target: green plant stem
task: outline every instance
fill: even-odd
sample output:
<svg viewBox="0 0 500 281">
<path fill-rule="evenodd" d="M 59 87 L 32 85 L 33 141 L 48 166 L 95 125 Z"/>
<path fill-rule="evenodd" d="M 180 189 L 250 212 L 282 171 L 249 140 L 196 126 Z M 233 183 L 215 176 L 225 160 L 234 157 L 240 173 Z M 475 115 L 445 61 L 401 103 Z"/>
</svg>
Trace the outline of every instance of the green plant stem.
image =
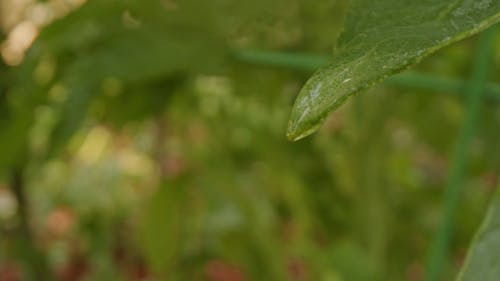
<svg viewBox="0 0 500 281">
<path fill-rule="evenodd" d="M 231 51 L 231 54 L 234 58 L 242 62 L 267 66 L 281 67 L 307 72 L 312 72 L 328 62 L 331 57 L 323 55 L 296 53 L 274 52 L 245 50 Z M 456 79 L 445 77 L 440 77 L 432 74 L 428 74 L 411 71 L 407 71 L 390 77 L 385 81 L 388 85 L 407 88 L 411 88 L 439 92 L 446 93 L 450 93 L 463 96 L 463 90 L 467 82 Z M 490 100 L 500 102 L 500 85 L 492 83 L 488 83 L 485 87 L 485 95 Z"/>
<path fill-rule="evenodd" d="M 466 86 L 465 91 L 467 98 L 465 117 L 455 148 L 447 181 L 444 197 L 444 201 L 442 219 L 430 249 L 426 267 L 426 281 L 436 281 L 440 279 L 448 255 L 449 246 L 453 229 L 453 223 L 458 205 L 467 155 L 467 149 L 473 138 L 477 120 L 480 110 L 481 101 L 485 86 L 487 74 L 491 59 L 494 34 L 492 27 L 480 36 L 471 80 Z"/>
<path fill-rule="evenodd" d="M 467 82 L 452 78 L 444 77 L 411 71 L 408 71 L 391 77 L 387 80 L 387 84 L 395 86 L 433 91 L 443 93 L 455 94 L 462 97 L 466 97 L 463 90 L 466 86 Z M 485 98 L 486 98 L 490 101 L 500 102 L 500 85 L 493 83 L 486 83 L 483 90 Z"/>
</svg>

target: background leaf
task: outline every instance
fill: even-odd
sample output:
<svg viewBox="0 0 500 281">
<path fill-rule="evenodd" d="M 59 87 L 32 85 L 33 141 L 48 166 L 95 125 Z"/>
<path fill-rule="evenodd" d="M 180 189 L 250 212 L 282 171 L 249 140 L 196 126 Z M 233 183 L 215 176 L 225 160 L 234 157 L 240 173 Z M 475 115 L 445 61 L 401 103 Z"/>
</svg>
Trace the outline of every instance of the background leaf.
<svg viewBox="0 0 500 281">
<path fill-rule="evenodd" d="M 500 191 L 496 195 L 493 199 L 489 210 L 485 218 L 481 227 L 478 232 L 472 245 L 465 263 L 464 267 L 457 280 L 458 281 L 471 281 L 475 280 L 492 281 L 496 281 L 500 275 Z"/>
</svg>

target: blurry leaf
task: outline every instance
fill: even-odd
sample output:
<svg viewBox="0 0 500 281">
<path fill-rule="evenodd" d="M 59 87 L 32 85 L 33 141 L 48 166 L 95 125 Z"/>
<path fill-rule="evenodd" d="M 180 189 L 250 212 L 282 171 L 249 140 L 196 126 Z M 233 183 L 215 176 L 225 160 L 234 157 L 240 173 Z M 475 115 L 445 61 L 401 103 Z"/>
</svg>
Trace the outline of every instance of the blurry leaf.
<svg viewBox="0 0 500 281">
<path fill-rule="evenodd" d="M 141 231 L 142 243 L 146 257 L 152 266 L 154 270 L 160 273 L 166 273 L 179 261 L 178 259 L 182 250 L 182 244 L 179 242 L 183 241 L 183 228 L 187 219 L 183 203 L 185 199 L 182 189 L 178 186 L 167 184 L 163 184 L 152 197 L 147 209 Z"/>
<path fill-rule="evenodd" d="M 414 1 L 410 0 L 385 0 L 381 1 L 353 0 L 345 26 L 345 32 L 341 35 L 333 61 L 316 72 L 305 85 L 298 96 L 291 114 L 287 135 L 290 140 L 297 140 L 310 134 L 318 128 L 329 112 L 340 106 L 349 96 L 368 88 L 377 82 L 416 63 L 424 57 L 454 42 L 477 33 L 500 20 L 500 0 L 465 0 L 461 1 L 435 0 Z"/>
<path fill-rule="evenodd" d="M 482 224 L 469 251 L 466 261 L 457 281 L 474 281 L 478 280 L 485 281 L 497 281 L 500 275 L 500 193 L 498 191 Z"/>
<path fill-rule="evenodd" d="M 212 13 L 203 16 L 198 16 L 200 9 L 195 9 L 193 1 L 184 2 L 181 9 L 168 10 L 155 1 L 141 5 L 137 2 L 131 2 L 128 6 L 116 1 L 108 0 L 104 6 L 98 1 L 90 2 L 78 11 L 55 23 L 42 33 L 33 52 L 59 52 L 62 84 L 68 89 L 69 96 L 61 109 L 61 117 L 52 135 L 52 143 L 49 156 L 53 155 L 62 149 L 67 141 L 81 126 L 88 113 L 88 109 L 97 99 L 101 93 L 99 86 L 107 79 L 112 78 L 126 85 L 133 84 L 134 88 L 128 92 L 126 103 L 137 105 L 131 101 L 130 96 L 135 95 L 131 100 L 146 100 L 155 105 L 149 110 L 124 110 L 119 118 L 123 123 L 127 120 L 138 120 L 162 110 L 157 108 L 163 104 L 173 87 L 164 87 L 159 89 L 155 85 L 168 84 L 172 75 L 177 76 L 186 73 L 211 70 L 219 67 L 223 55 L 222 41 L 217 39 L 217 34 L 211 31 Z M 131 27 L 125 18 L 138 16 L 132 19 L 135 25 Z M 212 55 L 206 57 L 206 51 Z M 137 112 L 145 115 L 137 116 Z M 107 13 L 102 13 L 104 7 Z"/>
</svg>

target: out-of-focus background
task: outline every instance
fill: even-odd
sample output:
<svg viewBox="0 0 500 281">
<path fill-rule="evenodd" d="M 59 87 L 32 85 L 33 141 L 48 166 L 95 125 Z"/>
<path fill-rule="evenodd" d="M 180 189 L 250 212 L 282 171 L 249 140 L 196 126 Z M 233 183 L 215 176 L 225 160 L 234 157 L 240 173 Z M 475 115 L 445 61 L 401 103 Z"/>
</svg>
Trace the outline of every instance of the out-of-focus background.
<svg viewBox="0 0 500 281">
<path fill-rule="evenodd" d="M 42 280 L 109 280 L 306 281 L 423 280 L 425 263 L 430 243 L 441 221 L 443 193 L 466 108 L 464 96 L 447 89 L 429 90 L 394 83 L 385 83 L 357 96 L 330 116 L 319 133 L 296 143 L 288 142 L 285 137 L 288 114 L 301 85 L 331 52 L 341 29 L 348 2 L 341 0 L 260 0 L 248 1 L 214 0 L 0 0 L 0 281 Z M 451 280 L 461 264 L 473 234 L 479 224 L 498 181 L 500 166 L 500 100 L 493 88 L 485 98 L 467 154 L 467 163 L 460 183 L 463 188 L 443 280 Z M 412 70 L 462 81 L 469 78 L 477 40 L 476 36 L 451 46 L 424 61 Z M 500 83 L 500 36 L 498 32 L 489 82 Z"/>
</svg>

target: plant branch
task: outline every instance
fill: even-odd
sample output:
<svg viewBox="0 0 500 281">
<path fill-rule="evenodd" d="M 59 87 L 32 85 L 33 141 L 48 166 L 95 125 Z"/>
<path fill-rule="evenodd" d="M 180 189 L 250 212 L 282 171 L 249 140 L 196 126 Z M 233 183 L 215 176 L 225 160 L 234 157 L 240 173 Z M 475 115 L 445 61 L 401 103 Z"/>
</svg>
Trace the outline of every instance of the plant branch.
<svg viewBox="0 0 500 281">
<path fill-rule="evenodd" d="M 16 238 L 19 242 L 19 247 L 21 255 L 26 266 L 25 276 L 26 280 L 52 280 L 47 263 L 42 253 L 37 248 L 34 241 L 34 236 L 31 230 L 30 223 L 30 216 L 29 203 L 26 194 L 24 178 L 24 170 L 20 168 L 17 168 L 12 171 L 11 178 L 11 185 L 12 191 L 18 203 L 18 214 L 19 218 L 18 235 Z"/>
</svg>

